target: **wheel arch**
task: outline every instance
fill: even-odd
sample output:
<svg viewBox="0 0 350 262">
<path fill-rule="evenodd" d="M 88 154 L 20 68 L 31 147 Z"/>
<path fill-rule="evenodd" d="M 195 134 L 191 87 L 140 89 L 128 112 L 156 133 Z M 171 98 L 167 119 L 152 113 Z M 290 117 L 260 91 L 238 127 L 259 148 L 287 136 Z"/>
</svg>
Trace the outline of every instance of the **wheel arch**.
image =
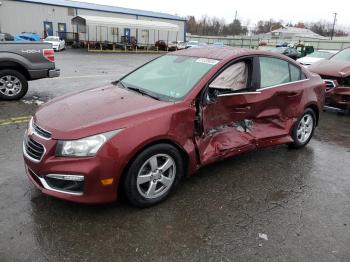
<svg viewBox="0 0 350 262">
<path fill-rule="evenodd" d="M 22 74 L 28 80 L 30 80 L 30 76 L 28 71 L 22 64 L 12 61 L 0 61 L 0 70 L 15 70 Z"/>
<path fill-rule="evenodd" d="M 309 108 L 309 109 L 313 110 L 314 114 L 315 112 L 316 122 L 316 126 L 318 125 L 319 119 L 319 114 L 320 114 L 318 106 L 315 104 L 310 104 L 306 106 L 305 109 L 305 110 Z"/>
</svg>

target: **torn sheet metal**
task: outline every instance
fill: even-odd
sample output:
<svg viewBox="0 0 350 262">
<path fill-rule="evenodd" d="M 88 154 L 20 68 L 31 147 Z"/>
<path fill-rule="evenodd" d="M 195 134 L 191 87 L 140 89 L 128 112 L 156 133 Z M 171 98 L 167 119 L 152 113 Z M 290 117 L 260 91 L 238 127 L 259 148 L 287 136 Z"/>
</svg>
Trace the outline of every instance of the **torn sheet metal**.
<svg viewBox="0 0 350 262">
<path fill-rule="evenodd" d="M 244 119 L 244 120 L 223 125 L 213 128 L 209 129 L 207 132 L 208 135 L 210 135 L 221 131 L 226 128 L 236 128 L 238 131 L 243 132 L 251 132 L 253 127 L 253 121 L 248 119 Z"/>
</svg>

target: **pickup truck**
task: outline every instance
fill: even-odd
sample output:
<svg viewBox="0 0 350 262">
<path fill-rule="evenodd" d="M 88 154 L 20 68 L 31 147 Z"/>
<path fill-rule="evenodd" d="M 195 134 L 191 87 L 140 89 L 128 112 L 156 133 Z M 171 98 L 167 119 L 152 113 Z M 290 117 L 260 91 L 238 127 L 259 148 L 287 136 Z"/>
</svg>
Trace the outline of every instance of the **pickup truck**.
<svg viewBox="0 0 350 262">
<path fill-rule="evenodd" d="M 17 100 L 23 97 L 28 92 L 28 81 L 50 77 L 58 77 L 60 74 L 60 70 L 55 68 L 54 50 L 52 48 L 51 44 L 45 43 L 21 42 L 2 42 L 0 45 L 0 100 Z"/>
</svg>

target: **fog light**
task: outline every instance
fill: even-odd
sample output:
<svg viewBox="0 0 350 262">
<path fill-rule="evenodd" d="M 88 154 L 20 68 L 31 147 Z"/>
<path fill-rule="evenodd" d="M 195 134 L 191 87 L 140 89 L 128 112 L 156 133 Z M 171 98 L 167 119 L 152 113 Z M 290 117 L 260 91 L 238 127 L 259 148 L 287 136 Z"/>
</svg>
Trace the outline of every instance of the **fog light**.
<svg viewBox="0 0 350 262">
<path fill-rule="evenodd" d="M 71 175 L 55 174 L 49 174 L 46 176 L 52 178 L 56 179 L 72 181 L 84 181 L 84 176 L 78 175 Z"/>
<path fill-rule="evenodd" d="M 113 182 L 113 178 L 109 178 L 107 179 L 102 179 L 101 182 L 104 186 L 111 185 Z"/>
</svg>

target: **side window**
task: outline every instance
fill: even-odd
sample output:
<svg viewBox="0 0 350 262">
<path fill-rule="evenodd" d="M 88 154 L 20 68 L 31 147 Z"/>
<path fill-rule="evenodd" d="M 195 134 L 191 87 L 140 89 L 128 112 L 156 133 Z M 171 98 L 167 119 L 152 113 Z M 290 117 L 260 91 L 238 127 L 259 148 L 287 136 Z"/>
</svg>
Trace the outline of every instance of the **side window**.
<svg viewBox="0 0 350 262">
<path fill-rule="evenodd" d="M 221 89 L 236 91 L 240 90 L 245 89 L 248 87 L 248 73 L 249 69 L 247 63 L 245 62 L 239 62 L 232 65 L 227 68 L 217 77 L 215 79 L 210 85 L 210 88 Z"/>
<path fill-rule="evenodd" d="M 297 81 L 301 79 L 301 72 L 300 68 L 297 67 L 291 64 L 290 63 L 290 68 L 291 82 Z"/>
<path fill-rule="evenodd" d="M 289 63 L 286 61 L 277 58 L 267 57 L 261 57 L 259 58 L 260 64 L 260 72 L 261 76 L 260 77 L 261 81 L 260 86 L 262 88 L 278 85 L 290 82 L 289 67 Z"/>
</svg>

